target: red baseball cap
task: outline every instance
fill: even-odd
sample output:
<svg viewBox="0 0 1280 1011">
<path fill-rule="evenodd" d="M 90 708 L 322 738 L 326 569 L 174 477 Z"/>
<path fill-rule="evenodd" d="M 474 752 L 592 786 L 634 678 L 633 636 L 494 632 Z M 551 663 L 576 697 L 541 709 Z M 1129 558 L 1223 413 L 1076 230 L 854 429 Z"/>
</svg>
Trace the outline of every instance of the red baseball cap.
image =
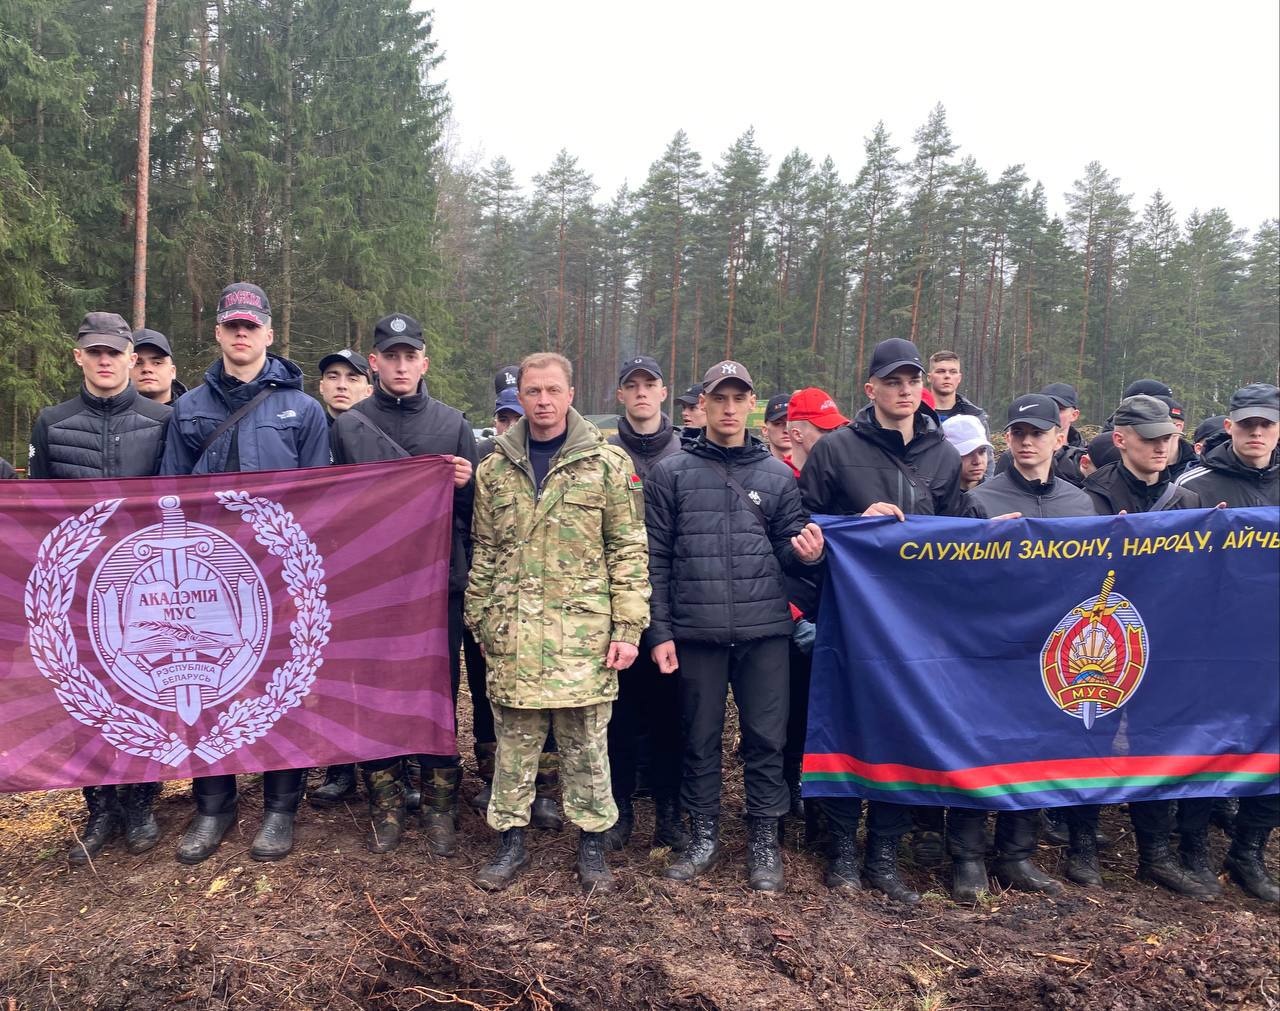
<svg viewBox="0 0 1280 1011">
<path fill-rule="evenodd" d="M 789 421 L 801 420 L 809 422 L 821 429 L 831 430 L 849 423 L 847 418 L 840 413 L 834 399 L 824 390 L 817 388 L 805 388 L 793 394 L 789 402 L 787 416 Z"/>
</svg>

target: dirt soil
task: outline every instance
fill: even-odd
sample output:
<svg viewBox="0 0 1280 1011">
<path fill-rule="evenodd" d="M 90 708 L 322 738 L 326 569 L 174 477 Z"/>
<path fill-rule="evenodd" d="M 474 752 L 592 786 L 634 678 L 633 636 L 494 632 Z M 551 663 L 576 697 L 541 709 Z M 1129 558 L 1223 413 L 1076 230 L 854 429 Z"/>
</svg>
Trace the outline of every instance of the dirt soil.
<svg viewBox="0 0 1280 1011">
<path fill-rule="evenodd" d="M 0 1011 L 36 1009 L 357 1009 L 468 1008 L 478 1011 L 574 1009 L 910 1009 L 914 1011 L 987 1008 L 1123 1011 L 1277 1007 L 1280 1002 L 1280 915 L 1228 883 L 1221 900 L 1199 904 L 1135 880 L 1132 834 L 1123 810 L 1107 810 L 1103 824 L 1118 840 L 1103 856 L 1106 891 L 1070 887 L 1057 899 L 1007 892 L 968 908 L 949 901 L 947 869 L 908 866 L 908 877 L 926 897 L 918 908 L 903 910 L 872 891 L 850 898 L 831 894 L 821 882 L 821 858 L 799 847 L 799 825 L 788 822 L 785 893 L 773 898 L 746 888 L 740 773 L 730 758 L 725 795 L 727 859 L 703 880 L 684 886 L 660 876 L 669 854 L 646 848 L 652 832 L 652 802 L 637 800 L 638 826 L 629 849 L 609 857 L 618 885 L 614 895 L 583 897 L 572 872 L 576 832 L 535 835 L 532 866 L 507 893 L 485 894 L 470 880 L 495 845 L 491 830 L 464 804 L 457 858 L 433 858 L 415 829 L 396 853 L 377 857 L 362 848 L 365 808 L 360 801 L 332 812 L 303 807 L 294 855 L 279 864 L 255 864 L 247 854 L 261 811 L 261 784 L 249 776 L 239 824 L 208 863 L 191 869 L 174 862 L 173 849 L 191 810 L 185 783 L 168 783 L 156 807 L 165 837 L 152 853 L 133 858 L 115 843 L 90 867 L 71 867 L 65 857 L 72 830 L 83 822 L 78 792 L 0 796 Z M 1042 846 L 1040 865 L 1060 875 L 1062 851 Z M 1214 829 L 1214 856 L 1224 853 L 1227 840 Z M 469 765 L 463 791 L 473 793 L 477 782 Z M 1278 842 L 1273 838 L 1267 859 L 1275 872 Z"/>
</svg>

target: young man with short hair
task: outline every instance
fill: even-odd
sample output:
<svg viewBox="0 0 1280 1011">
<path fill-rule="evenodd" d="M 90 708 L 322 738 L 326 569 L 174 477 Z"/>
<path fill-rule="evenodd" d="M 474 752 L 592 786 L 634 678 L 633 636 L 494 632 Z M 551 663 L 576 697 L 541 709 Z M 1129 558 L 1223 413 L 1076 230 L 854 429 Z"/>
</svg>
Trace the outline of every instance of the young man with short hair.
<svg viewBox="0 0 1280 1011">
<path fill-rule="evenodd" d="M 619 688 L 608 730 L 613 795 L 619 810 L 618 820 L 608 834 L 611 848 L 620 849 L 627 845 L 634 825 L 633 801 L 642 746 L 647 746 L 648 772 L 655 804 L 655 828 L 653 845 L 680 850 L 688 840 L 681 826 L 679 799 L 682 747 L 679 698 L 675 678 L 661 676 L 648 651 L 652 645 L 643 637 L 635 664 L 618 674 Z M 653 469 L 666 458 L 680 452 L 681 441 L 662 409 L 668 393 L 658 360 L 641 355 L 624 362 L 619 372 L 617 399 L 622 408 L 617 433 L 606 440 L 628 453 L 640 485 L 647 484 Z"/>
<path fill-rule="evenodd" d="M 246 472 L 326 466 L 330 463 L 327 425 L 322 407 L 303 391 L 302 372 L 295 363 L 268 352 L 274 338 L 268 296 L 256 285 L 240 282 L 225 287 L 218 301 L 215 336 L 222 355 L 205 371 L 204 383 L 177 400 L 167 437 L 160 473 L 173 475 Z M 238 799 L 235 775 L 197 777 L 192 781 L 197 810 L 178 847 L 177 860 L 189 864 L 202 862 L 214 853 L 228 829 L 237 821 Z M 282 860 L 293 849 L 295 816 L 303 793 L 306 769 L 272 770 L 263 774 L 264 817 L 250 850 L 251 859 L 266 861 Z"/>
<path fill-rule="evenodd" d="M 448 640 L 451 686 L 455 707 L 460 680 L 463 596 L 467 583 L 476 447 L 473 433 L 463 413 L 429 396 L 425 380 L 430 367 L 420 322 L 405 313 L 393 313 L 379 320 L 373 330 L 374 348 L 368 359 L 377 381 L 372 394 L 337 417 L 332 427 L 333 458 L 336 464 L 377 462 L 424 455 L 445 455 L 454 465 L 453 524 L 448 583 Z M 456 747 L 451 755 L 417 755 L 423 780 L 421 800 L 429 849 L 436 855 L 450 856 L 456 847 L 456 819 L 461 767 Z M 360 764 L 370 800 L 370 834 L 366 843 L 372 852 L 388 852 L 399 844 L 407 809 L 402 758 L 387 758 Z"/>
<path fill-rule="evenodd" d="M 370 368 L 368 360 L 350 349 L 343 349 L 324 356 L 317 365 L 320 378 L 318 390 L 331 426 L 336 417 L 372 395 Z"/>
<path fill-rule="evenodd" d="M 987 438 L 986 430 L 978 419 L 965 415 L 950 417 L 942 423 L 942 431 L 948 442 L 955 447 L 961 458 L 961 488 L 967 492 L 978 486 L 986 479 L 994 453 L 993 448 Z"/>
<path fill-rule="evenodd" d="M 778 394 L 771 398 L 767 403 L 759 435 L 772 456 L 790 467 L 797 478 L 799 472 L 790 459 L 792 448 L 787 422 L 790 394 Z"/>
<path fill-rule="evenodd" d="M 132 333 L 136 360 L 131 373 L 133 383 L 141 395 L 155 402 L 171 406 L 188 390 L 176 377 L 176 369 L 170 344 L 166 336 L 158 331 L 143 328 Z"/>
<path fill-rule="evenodd" d="M 922 403 L 924 366 L 914 343 L 893 337 L 878 344 L 873 352 L 864 391 L 871 402 L 846 427 L 838 428 L 812 446 L 799 481 L 805 508 L 811 514 L 846 515 L 892 515 L 902 520 L 905 514 L 962 516 L 974 514 L 960 487 L 960 457 L 943 435 L 936 413 Z M 916 904 L 921 898 L 901 877 L 897 857 L 899 839 L 912 829 L 912 808 L 874 800 L 867 805 L 867 852 L 863 869 L 870 884 L 897 902 Z M 861 889 L 856 834 L 862 813 L 861 800 L 828 797 L 821 802 L 836 842 L 824 877 L 828 887 L 848 891 Z"/>
<path fill-rule="evenodd" d="M 92 312 L 85 316 L 78 330 L 74 358 L 84 377 L 78 397 L 39 412 L 31 435 L 28 476 L 33 479 L 72 479 L 146 477 L 157 474 L 171 417 L 171 408 L 142 396 L 129 378 L 135 359 L 131 333 L 124 319 L 114 313 Z M 161 784 L 154 782 L 126 785 L 82 788 L 89 820 L 68 855 L 72 864 L 87 864 L 114 838 L 123 832 L 128 851 L 137 855 L 154 847 L 161 833 L 151 810 Z"/>
<path fill-rule="evenodd" d="M 710 367 L 704 379 L 701 403 L 708 422 L 698 439 L 654 468 L 646 488 L 652 588 L 651 657 L 662 675 L 678 674 L 685 743 L 682 800 L 690 818 L 691 842 L 664 874 L 671 880 L 689 880 L 708 871 L 719 859 L 722 744 L 727 692 L 731 684 L 739 711 L 749 836 L 747 865 L 751 889 L 776 892 L 784 887 L 778 825 L 792 803 L 782 772 L 789 699 L 788 645 L 793 630 L 783 572 L 804 573 L 823 557 L 822 530 L 807 521 L 792 472 L 748 432 L 749 415 L 757 403 L 751 376 L 744 365 L 728 359 Z"/>
<path fill-rule="evenodd" d="M 692 442 L 699 436 L 706 424 L 705 412 L 701 404 L 701 397 L 703 390 L 703 384 L 697 383 L 676 398 L 676 402 L 681 408 L 681 422 L 682 426 L 680 435 L 683 442 Z"/>
<path fill-rule="evenodd" d="M 989 427 L 988 414 L 957 391 L 963 378 L 959 356 L 951 350 L 940 350 L 929 357 L 928 383 L 933 399 L 932 407 L 942 423 L 954 416 L 968 416 L 977 418 L 985 432 Z"/>
<path fill-rule="evenodd" d="M 787 406 L 787 422 L 791 445 L 791 464 L 798 477 L 808 459 L 814 445 L 824 436 L 848 424 L 849 420 L 840 412 L 834 400 L 825 390 L 811 387 L 800 390 L 791 396 Z"/>
<path fill-rule="evenodd" d="M 1040 394 L 1052 397 L 1059 409 L 1060 444 L 1054 454 L 1054 475 L 1079 488 L 1086 476 L 1081 469 L 1081 461 L 1087 451 L 1086 441 L 1074 425 L 1080 416 L 1078 393 L 1073 385 L 1065 383 L 1050 383 L 1041 389 Z M 1011 456 L 1006 450 L 996 461 L 996 474 L 1003 473 L 1011 466 Z"/>
</svg>

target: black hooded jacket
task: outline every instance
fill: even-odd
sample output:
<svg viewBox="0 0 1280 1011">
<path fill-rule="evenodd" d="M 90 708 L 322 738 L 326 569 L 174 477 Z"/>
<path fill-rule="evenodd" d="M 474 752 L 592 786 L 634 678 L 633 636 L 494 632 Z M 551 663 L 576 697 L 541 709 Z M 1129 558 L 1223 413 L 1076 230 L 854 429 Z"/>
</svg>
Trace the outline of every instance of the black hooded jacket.
<svg viewBox="0 0 1280 1011">
<path fill-rule="evenodd" d="M 410 456 L 441 455 L 464 457 L 475 467 L 478 461 L 474 434 L 463 413 L 429 396 L 424 380 L 420 380 L 415 394 L 397 397 L 376 384 L 372 394 L 335 418 L 330 429 L 334 464 L 370 463 L 402 458 L 401 450 Z M 474 476 L 464 487 L 454 489 L 452 542 L 449 587 L 450 593 L 461 593 L 466 589 L 471 549 L 471 529 L 475 486 Z"/>
<path fill-rule="evenodd" d="M 654 467 L 645 486 L 646 523 L 649 535 L 652 621 L 643 641 L 646 649 L 670 640 L 727 645 L 793 633 L 783 573 L 812 570 L 796 556 L 791 540 L 808 522 L 792 472 L 750 434 L 744 446 L 727 448 L 708 441 L 704 436 Z M 767 532 L 747 502 L 718 474 L 711 461 L 716 461 L 752 495 L 768 520 Z"/>
<path fill-rule="evenodd" d="M 1184 494 L 1180 501 L 1164 504 L 1161 508 L 1212 508 L 1222 501 L 1232 508 L 1280 505 L 1280 452 L 1274 453 L 1268 466 L 1260 469 L 1247 466 L 1235 453 L 1229 441 L 1216 446 L 1204 455 L 1201 466 L 1187 472 L 1174 483 Z"/>
<path fill-rule="evenodd" d="M 37 479 L 73 479 L 153 476 L 159 471 L 172 410 L 167 405 L 157 404 L 140 396 L 131 381 L 121 393 L 109 398 L 95 397 L 82 385 L 79 397 L 40 411 L 32 431 L 28 476 Z"/>
<path fill-rule="evenodd" d="M 915 435 L 905 446 L 899 432 L 881 427 L 871 404 L 855 416 L 853 423 L 829 433 L 815 444 L 802 470 L 799 483 L 805 509 L 814 514 L 859 515 L 875 502 L 894 503 L 907 514 L 955 516 L 972 516 L 974 512 L 960 487 L 961 457 L 943 435 L 935 413 L 923 404 L 915 416 Z"/>
<path fill-rule="evenodd" d="M 607 439 L 608 443 L 624 449 L 631 458 L 636 473 L 642 482 L 646 482 L 652 469 L 663 459 L 681 451 L 681 438 L 672 426 L 669 418 L 663 413 L 659 430 L 652 434 L 637 434 L 625 415 L 619 415 L 617 433 Z"/>
<path fill-rule="evenodd" d="M 1100 515 L 1118 515 L 1122 510 L 1128 513 L 1150 512 L 1163 496 L 1170 495 L 1161 508 L 1178 508 L 1173 503 L 1182 499 L 1187 494 L 1172 486 L 1170 470 L 1163 471 L 1155 484 L 1147 485 L 1128 470 L 1121 461 L 1116 461 L 1097 470 L 1086 479 L 1083 488 L 1092 500 L 1096 511 Z"/>
</svg>

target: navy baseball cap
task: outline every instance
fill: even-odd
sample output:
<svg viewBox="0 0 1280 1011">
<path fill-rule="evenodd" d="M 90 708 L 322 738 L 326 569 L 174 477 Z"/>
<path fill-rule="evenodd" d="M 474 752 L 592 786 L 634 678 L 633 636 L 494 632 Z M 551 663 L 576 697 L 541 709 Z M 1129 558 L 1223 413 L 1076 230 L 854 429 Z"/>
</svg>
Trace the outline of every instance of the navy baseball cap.
<svg viewBox="0 0 1280 1011">
<path fill-rule="evenodd" d="M 1050 396 L 1043 394 L 1027 394 L 1015 399 L 1010 405 L 1008 411 L 1008 421 L 1005 427 L 1006 431 L 1016 424 L 1025 423 L 1042 430 L 1058 427 L 1060 423 L 1059 404 Z"/>
<path fill-rule="evenodd" d="M 918 349 L 911 341 L 899 338 L 891 338 L 878 343 L 873 351 L 868 375 L 882 379 L 903 366 L 911 366 L 923 373 L 925 371 Z"/>
<path fill-rule="evenodd" d="M 1215 415 L 1205 419 L 1194 429 L 1193 442 L 1200 443 L 1217 434 L 1225 433 L 1225 427 L 1226 415 Z"/>
<path fill-rule="evenodd" d="M 425 346 L 423 339 L 423 329 L 417 320 L 405 314 L 394 313 L 379 320 L 374 329 L 374 346 L 380 352 L 398 345 L 404 345 L 417 350 L 423 350 Z"/>
<path fill-rule="evenodd" d="M 340 364 L 348 366 L 363 375 L 367 380 L 370 376 L 370 371 L 368 359 L 349 349 L 343 350 L 329 354 L 322 358 L 318 365 L 318 373 L 322 376 L 331 365 Z"/>
<path fill-rule="evenodd" d="M 495 416 L 504 411 L 512 412 L 521 417 L 525 417 L 525 412 L 518 399 L 515 387 L 506 387 L 497 394 L 494 412 Z"/>
<path fill-rule="evenodd" d="M 662 382 L 664 378 L 660 365 L 653 357 L 640 355 L 628 360 L 621 367 L 618 379 L 619 388 L 636 372 L 645 372 Z"/>
<path fill-rule="evenodd" d="M 133 332 L 132 337 L 135 351 L 139 350 L 144 347 L 150 347 L 160 352 L 163 356 L 172 357 L 172 349 L 166 336 L 157 331 L 145 328 Z"/>
<path fill-rule="evenodd" d="M 1078 394 L 1074 386 L 1066 383 L 1052 383 L 1045 386 L 1039 393 L 1052 397 L 1059 404 L 1060 408 L 1079 409 Z"/>
<path fill-rule="evenodd" d="M 787 419 L 790 399 L 790 394 L 779 394 L 769 399 L 765 412 L 765 422 L 770 423 Z"/>
<path fill-rule="evenodd" d="M 263 326 L 269 326 L 271 321 L 271 309 L 265 292 L 258 286 L 244 282 L 237 282 L 226 286 L 221 293 L 217 308 L 216 323 L 221 324 L 236 320 L 244 320 Z"/>
</svg>

